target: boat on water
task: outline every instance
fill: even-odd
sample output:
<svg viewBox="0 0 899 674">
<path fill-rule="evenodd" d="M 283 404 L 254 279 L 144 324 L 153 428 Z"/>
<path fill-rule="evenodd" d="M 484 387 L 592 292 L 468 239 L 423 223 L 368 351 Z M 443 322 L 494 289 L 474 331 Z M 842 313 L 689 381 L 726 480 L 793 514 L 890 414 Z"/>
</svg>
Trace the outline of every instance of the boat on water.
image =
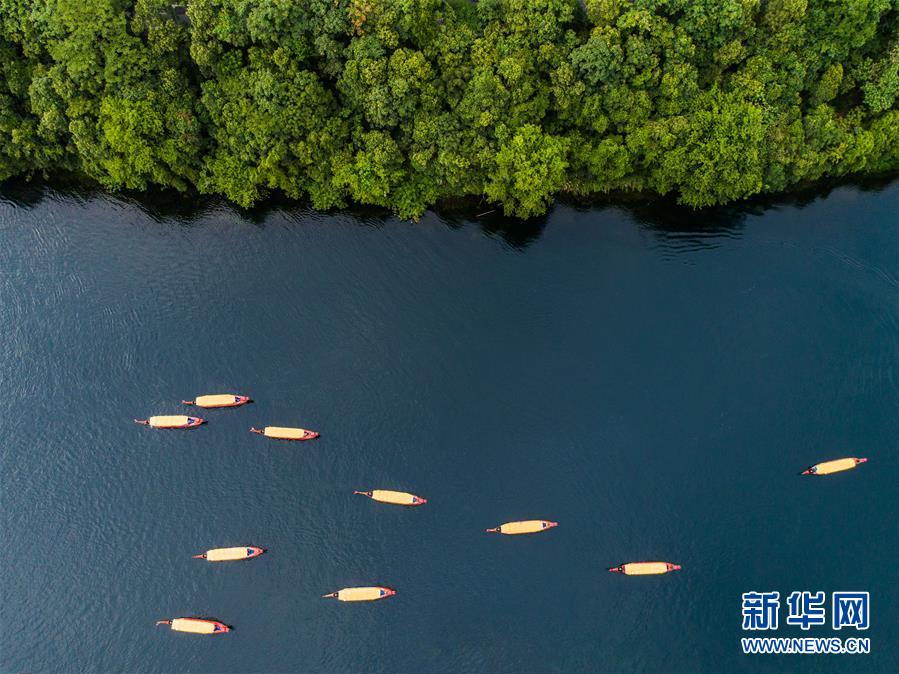
<svg viewBox="0 0 899 674">
<path fill-rule="evenodd" d="M 321 596 L 324 598 L 335 598 L 339 601 L 349 602 L 368 601 L 373 601 L 383 599 L 395 595 L 396 591 L 390 588 L 377 586 L 363 587 L 346 588 L 327 594 Z"/>
<path fill-rule="evenodd" d="M 189 405 L 195 405 L 202 408 L 213 408 L 236 407 L 252 402 L 252 399 L 247 396 L 232 394 L 211 394 L 198 396 L 193 400 L 182 400 L 182 404 Z"/>
<path fill-rule="evenodd" d="M 162 624 L 169 625 L 171 630 L 196 634 L 218 634 L 230 632 L 231 628 L 223 623 L 215 620 L 182 617 L 168 620 L 161 620 L 156 622 L 157 626 Z"/>
<path fill-rule="evenodd" d="M 262 429 L 258 429 L 254 427 L 250 429 L 251 432 L 263 435 L 266 437 L 275 439 L 299 441 L 308 440 L 318 438 L 320 434 L 317 432 L 300 428 L 266 426 Z"/>
<path fill-rule="evenodd" d="M 254 546 L 237 547 L 210 549 L 205 553 L 193 556 L 194 559 L 204 559 L 210 562 L 235 561 L 255 558 L 261 555 L 266 551 L 263 548 Z"/>
<path fill-rule="evenodd" d="M 134 419 L 135 423 L 149 426 L 155 428 L 170 429 L 194 428 L 203 424 L 205 420 L 199 417 L 183 415 L 165 415 L 161 416 L 152 416 L 147 419 L 140 420 Z"/>
<path fill-rule="evenodd" d="M 848 457 L 819 463 L 811 466 L 802 472 L 801 475 L 826 475 L 834 473 L 841 472 L 855 468 L 859 464 L 867 462 L 867 458 Z"/>
<path fill-rule="evenodd" d="M 373 500 L 385 503 L 406 506 L 418 506 L 427 503 L 427 500 L 423 498 L 410 493 L 398 491 L 376 489 L 371 491 L 354 491 L 354 494 L 366 496 Z"/>
<path fill-rule="evenodd" d="M 536 533 L 558 526 L 559 523 L 545 520 L 529 520 L 527 521 L 517 521 L 505 523 L 497 527 L 486 529 L 487 533 L 499 533 L 507 535 L 516 535 Z"/>
<path fill-rule="evenodd" d="M 665 562 L 653 561 L 648 562 L 632 562 L 609 568 L 608 571 L 612 572 L 621 573 L 625 575 L 653 575 L 664 574 L 673 571 L 682 570 L 680 565 Z"/>
</svg>

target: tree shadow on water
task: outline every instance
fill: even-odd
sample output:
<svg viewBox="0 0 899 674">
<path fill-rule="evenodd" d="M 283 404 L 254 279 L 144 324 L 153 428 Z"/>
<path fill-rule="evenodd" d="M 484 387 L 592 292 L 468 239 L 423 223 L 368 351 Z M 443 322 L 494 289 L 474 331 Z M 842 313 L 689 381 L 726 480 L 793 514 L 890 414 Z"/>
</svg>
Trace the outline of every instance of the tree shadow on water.
<svg viewBox="0 0 899 674">
<path fill-rule="evenodd" d="M 882 176 L 825 181 L 777 195 L 758 196 L 729 205 L 697 209 L 677 204 L 675 198 L 646 192 L 594 195 L 587 198 L 561 197 L 544 216 L 523 220 L 505 215 L 500 207 L 475 198 L 444 200 L 426 213 L 423 220 L 438 222 L 454 231 L 477 227 L 484 236 L 501 242 L 512 250 L 523 251 L 540 239 L 559 207 L 583 214 L 593 214 L 610 208 L 622 211 L 656 239 L 659 245 L 675 253 L 716 246 L 725 240 L 741 237 L 748 217 L 762 215 L 767 209 L 802 208 L 842 187 L 849 187 L 864 193 L 882 191 L 896 180 L 897 174 Z M 358 205 L 325 212 L 316 211 L 307 203 L 275 193 L 251 208 L 241 208 L 220 197 L 178 192 L 168 189 L 152 188 L 142 192 L 126 191 L 111 193 L 76 176 L 55 176 L 51 181 L 12 179 L 0 184 L 0 206 L 10 202 L 15 208 L 33 209 L 46 200 L 89 204 L 97 200 L 134 207 L 155 222 L 188 227 L 202 227 L 217 213 L 263 229 L 274 224 L 313 223 L 327 226 L 330 221 L 378 229 L 402 221 L 385 209 Z"/>
<path fill-rule="evenodd" d="M 878 193 L 896 181 L 897 174 L 868 177 L 854 177 L 824 181 L 798 187 L 788 192 L 772 195 L 759 195 L 734 203 L 697 209 L 677 203 L 676 197 L 642 193 L 617 194 L 584 202 L 578 201 L 568 204 L 575 210 L 586 213 L 609 207 L 622 209 L 664 249 L 676 253 L 717 247 L 729 239 L 735 239 L 742 236 L 750 219 L 774 210 L 804 208 L 817 201 L 830 197 L 835 190 L 847 188 L 863 193 Z"/>
<path fill-rule="evenodd" d="M 12 178 L 0 184 L 0 204 L 11 203 L 14 207 L 29 210 L 36 208 L 46 201 L 55 202 L 69 202 L 81 205 L 86 205 L 98 200 L 131 206 L 158 222 L 170 222 L 175 221 L 190 224 L 207 213 L 228 204 L 223 199 L 193 194 L 189 195 L 172 190 L 152 187 L 140 192 L 128 190 L 109 192 L 91 181 L 65 174 L 56 176 L 49 180 L 28 180 L 21 178 Z"/>
<path fill-rule="evenodd" d="M 540 238 L 550 220 L 554 206 L 544 215 L 526 220 L 505 215 L 500 206 L 487 204 L 474 198 L 441 202 L 431 212 L 444 226 L 458 231 L 475 225 L 484 236 L 500 241 L 512 250 L 522 251 Z"/>
<path fill-rule="evenodd" d="M 491 237 L 498 237 L 511 248 L 517 250 L 524 250 L 541 237 L 550 219 L 552 211 L 551 209 L 547 214 L 526 220 L 521 220 L 504 216 L 498 211 L 476 221 L 484 234 Z"/>
</svg>

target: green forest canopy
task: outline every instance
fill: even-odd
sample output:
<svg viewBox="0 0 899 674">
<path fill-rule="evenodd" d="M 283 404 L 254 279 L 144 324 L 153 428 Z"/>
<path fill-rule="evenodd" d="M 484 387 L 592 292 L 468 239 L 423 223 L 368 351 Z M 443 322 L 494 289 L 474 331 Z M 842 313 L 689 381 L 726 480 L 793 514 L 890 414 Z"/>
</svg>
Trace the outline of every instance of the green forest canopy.
<svg viewBox="0 0 899 674">
<path fill-rule="evenodd" d="M 405 218 L 416 218 L 439 199 L 475 195 L 503 205 L 507 213 L 522 217 L 542 214 L 556 194 L 586 195 L 614 190 L 654 190 L 696 207 L 722 203 L 824 177 L 899 169 L 899 5 L 893 0 L 621 0 L 392 0 L 184 0 L 0 0 L 0 179 L 65 171 L 84 175 L 111 189 L 141 189 L 155 185 L 222 195 L 246 208 L 274 189 L 323 209 L 355 202 L 386 207 Z"/>
</svg>

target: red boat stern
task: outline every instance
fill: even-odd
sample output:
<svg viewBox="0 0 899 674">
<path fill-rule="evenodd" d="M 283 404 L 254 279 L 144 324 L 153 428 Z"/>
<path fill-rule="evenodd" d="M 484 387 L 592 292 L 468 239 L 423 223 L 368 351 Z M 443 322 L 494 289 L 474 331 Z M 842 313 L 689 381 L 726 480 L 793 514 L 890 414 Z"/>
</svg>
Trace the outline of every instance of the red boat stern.
<svg viewBox="0 0 899 674">
<path fill-rule="evenodd" d="M 553 528 L 558 526 L 558 522 L 554 522 L 548 521 L 546 523 L 546 528 Z"/>
<path fill-rule="evenodd" d="M 856 458 L 855 461 L 856 465 L 867 462 L 869 460 L 866 458 Z"/>
<path fill-rule="evenodd" d="M 214 633 L 218 634 L 219 633 L 226 633 L 232 630 L 230 627 L 218 621 L 212 621 L 214 624 Z"/>
<path fill-rule="evenodd" d="M 254 546 L 247 546 L 247 559 L 255 558 L 263 554 L 265 551 L 263 548 Z"/>
<path fill-rule="evenodd" d="M 199 426 L 206 422 L 204 419 L 199 417 L 188 417 L 188 423 L 183 427 L 187 428 L 191 428 Z"/>
<path fill-rule="evenodd" d="M 306 431 L 306 435 L 303 438 L 303 440 L 309 440 L 318 438 L 320 435 L 320 433 L 313 431 Z"/>
<path fill-rule="evenodd" d="M 384 593 L 382 597 L 388 597 L 396 595 L 396 591 L 390 588 L 382 587 L 379 589 Z"/>
<path fill-rule="evenodd" d="M 666 563 L 667 570 L 670 571 L 678 571 L 682 569 L 681 565 L 669 563 Z"/>
</svg>

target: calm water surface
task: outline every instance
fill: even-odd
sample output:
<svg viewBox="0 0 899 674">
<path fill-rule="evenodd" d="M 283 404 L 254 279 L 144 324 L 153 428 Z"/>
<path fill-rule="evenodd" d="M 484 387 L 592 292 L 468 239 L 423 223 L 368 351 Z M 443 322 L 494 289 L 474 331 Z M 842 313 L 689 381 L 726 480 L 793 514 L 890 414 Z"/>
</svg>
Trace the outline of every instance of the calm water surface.
<svg viewBox="0 0 899 674">
<path fill-rule="evenodd" d="M 294 206 L 242 214 L 221 204 L 142 203 L 103 194 L 8 186 L 0 195 L 0 430 L 2 541 L 0 669 L 5 672 L 252 672 L 899 671 L 899 281 L 899 181 L 870 187 L 845 186 L 807 198 L 696 214 L 661 204 L 634 209 L 557 207 L 544 221 L 529 225 L 428 214 L 418 225 L 369 214 L 316 214 Z M 742 656 L 740 593 L 752 590 L 870 590 L 870 629 L 871 649 L 869 656 Z M 204 413 L 210 424 L 193 431 L 156 431 L 131 424 L 134 417 L 181 412 L 180 399 L 225 390 L 250 394 L 255 405 Z M 201 639 L 154 627 L 154 620 L 186 615 L 211 616 L 237 627 L 227 636 Z M 319 598 L 343 586 L 392 585 L 399 593 L 387 601 L 352 606 Z M 263 545 L 269 553 L 251 562 L 217 566 L 190 558 L 209 547 Z M 647 558 L 681 563 L 683 572 L 630 579 L 605 572 L 607 566 Z M 371 487 L 408 490 L 430 499 L 422 509 L 391 508 L 351 494 Z M 534 537 L 491 537 L 483 529 L 511 519 L 556 519 L 559 528 Z M 315 443 L 276 443 L 247 432 L 251 425 L 307 426 L 323 433 Z M 854 454 L 870 462 L 849 473 L 818 479 L 796 476 L 811 463 Z M 800 629 L 781 628 L 777 636 L 804 636 Z M 830 637 L 829 626 L 808 633 Z"/>
</svg>

